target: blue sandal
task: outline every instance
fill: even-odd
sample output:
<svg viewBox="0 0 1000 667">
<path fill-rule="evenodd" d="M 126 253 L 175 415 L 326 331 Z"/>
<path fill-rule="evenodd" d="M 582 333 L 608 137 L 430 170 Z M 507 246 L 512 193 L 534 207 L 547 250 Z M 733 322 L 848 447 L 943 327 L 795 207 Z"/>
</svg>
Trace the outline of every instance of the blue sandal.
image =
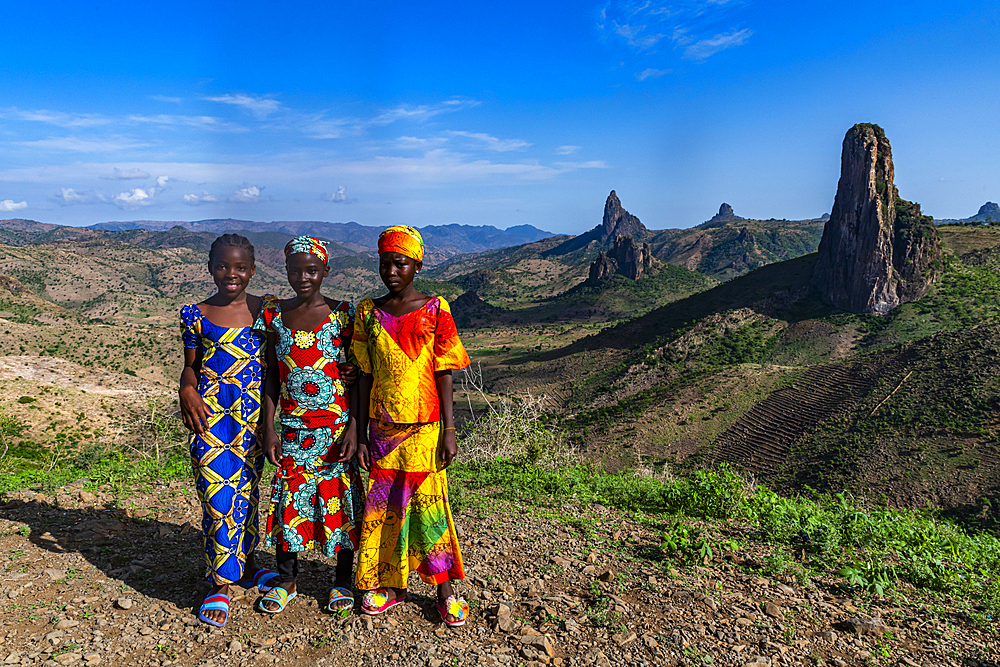
<svg viewBox="0 0 1000 667">
<path fill-rule="evenodd" d="M 230 605 L 229 604 L 230 599 L 228 595 L 221 593 L 216 593 L 206 597 L 198 612 L 198 619 L 207 624 L 217 627 L 224 627 L 228 619 Z M 211 619 L 205 616 L 205 612 L 219 610 L 224 611 L 226 615 L 224 620 L 220 622 Z"/>
<path fill-rule="evenodd" d="M 287 604 L 297 596 L 297 592 L 288 593 L 285 589 L 279 586 L 275 586 L 268 591 L 266 595 L 258 601 L 257 606 L 258 610 L 270 614 L 277 614 L 281 612 L 286 608 Z M 280 606 L 276 609 L 269 609 L 262 604 L 267 601 L 276 603 Z"/>
<path fill-rule="evenodd" d="M 348 612 L 354 607 L 355 601 L 353 594 L 347 587 L 334 587 L 330 592 L 328 604 L 326 606 L 326 610 L 335 613 L 341 613 Z"/>
<path fill-rule="evenodd" d="M 279 576 L 278 573 L 266 568 L 262 568 L 253 576 L 252 585 L 241 580 L 239 585 L 249 589 L 256 586 L 261 593 L 266 593 L 273 589 L 266 583 L 274 580 Z"/>
</svg>

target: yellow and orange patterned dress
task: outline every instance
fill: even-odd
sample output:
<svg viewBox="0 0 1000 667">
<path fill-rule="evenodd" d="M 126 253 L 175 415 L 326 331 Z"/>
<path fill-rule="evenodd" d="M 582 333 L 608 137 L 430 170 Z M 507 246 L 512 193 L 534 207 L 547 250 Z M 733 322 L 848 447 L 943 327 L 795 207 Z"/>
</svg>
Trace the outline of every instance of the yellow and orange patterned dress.
<svg viewBox="0 0 1000 667">
<path fill-rule="evenodd" d="M 388 587 L 406 588 L 409 571 L 414 568 L 426 583 L 435 584 L 464 578 L 464 568 L 448 500 L 447 478 L 437 453 L 442 434 L 435 371 L 464 368 L 471 362 L 461 342 L 446 299 L 434 296 L 421 308 L 398 317 L 378 309 L 370 298 L 357 307 L 352 350 L 361 370 L 374 376 L 370 402 L 369 441 L 371 464 L 356 575 L 356 587 L 365 590 Z"/>
</svg>

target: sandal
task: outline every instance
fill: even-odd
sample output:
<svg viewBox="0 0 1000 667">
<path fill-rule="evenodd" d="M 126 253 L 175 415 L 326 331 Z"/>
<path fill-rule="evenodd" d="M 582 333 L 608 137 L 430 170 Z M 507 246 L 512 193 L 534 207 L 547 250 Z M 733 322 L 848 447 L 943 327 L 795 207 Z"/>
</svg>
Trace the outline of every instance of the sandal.
<svg viewBox="0 0 1000 667">
<path fill-rule="evenodd" d="M 258 610 L 270 614 L 277 614 L 283 611 L 286 607 L 297 595 L 297 591 L 289 594 L 285 589 L 280 586 L 275 586 L 268 591 L 257 603 Z M 267 601 L 276 603 L 279 605 L 277 609 L 270 609 L 262 605 Z"/>
<path fill-rule="evenodd" d="M 405 593 L 400 597 L 389 598 L 390 590 L 383 588 L 379 588 L 367 592 L 362 602 L 361 608 L 362 612 L 368 615 L 377 615 L 400 603 L 405 602 L 408 596 Z"/>
<path fill-rule="evenodd" d="M 462 598 L 458 598 L 454 595 L 450 595 L 443 603 L 439 600 L 437 602 L 437 609 L 443 622 L 449 627 L 460 627 L 465 624 L 469 614 L 469 604 Z M 450 615 L 457 620 L 451 621 L 447 620 Z"/>
<path fill-rule="evenodd" d="M 328 603 L 324 609 L 336 613 L 348 612 L 354 607 L 355 601 L 353 594 L 347 587 L 334 587 L 330 592 Z"/>
<path fill-rule="evenodd" d="M 241 587 L 248 588 L 257 587 L 260 593 L 267 593 L 273 588 L 266 583 L 278 577 L 278 573 L 266 568 L 262 568 L 255 573 L 251 584 L 242 579 L 238 583 Z"/>
<path fill-rule="evenodd" d="M 217 627 L 224 627 L 228 619 L 230 604 L 229 606 L 230 599 L 228 595 L 221 593 L 215 593 L 206 597 L 198 612 L 198 619 L 207 624 Z M 220 622 L 205 616 L 205 612 L 218 610 L 225 611 L 225 618 Z"/>
</svg>

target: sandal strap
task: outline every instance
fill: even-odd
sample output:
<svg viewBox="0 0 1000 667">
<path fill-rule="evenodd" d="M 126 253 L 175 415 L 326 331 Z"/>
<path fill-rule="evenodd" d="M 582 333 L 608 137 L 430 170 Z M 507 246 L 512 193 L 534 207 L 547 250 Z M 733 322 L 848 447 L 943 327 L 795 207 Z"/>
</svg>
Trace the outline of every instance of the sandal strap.
<svg viewBox="0 0 1000 667">
<path fill-rule="evenodd" d="M 253 578 L 254 586 L 260 587 L 263 586 L 267 587 L 267 582 L 279 576 L 278 573 L 268 569 L 262 569 L 257 572 Z"/>
<path fill-rule="evenodd" d="M 278 603 L 282 610 L 287 605 L 288 599 L 288 593 L 283 587 L 278 586 L 273 588 L 263 596 L 262 601 L 272 601 Z"/>
<path fill-rule="evenodd" d="M 454 595 L 447 597 L 443 605 L 447 615 L 452 617 L 459 621 L 465 620 L 469 613 L 469 606 L 467 602 L 464 598 L 459 598 Z"/>
<path fill-rule="evenodd" d="M 206 597 L 200 608 L 201 611 L 216 610 L 220 610 L 228 612 L 230 605 L 230 600 L 228 596 L 220 593 L 219 593 Z"/>
</svg>

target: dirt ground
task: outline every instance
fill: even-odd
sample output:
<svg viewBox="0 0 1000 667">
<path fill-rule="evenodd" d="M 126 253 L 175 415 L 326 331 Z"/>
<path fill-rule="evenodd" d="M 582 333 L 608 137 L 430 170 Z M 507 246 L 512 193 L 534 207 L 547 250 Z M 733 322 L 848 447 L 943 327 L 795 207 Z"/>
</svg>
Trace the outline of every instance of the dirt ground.
<svg viewBox="0 0 1000 667">
<path fill-rule="evenodd" d="M 413 578 L 409 601 L 374 619 L 355 612 L 343 618 L 321 612 L 332 580 L 332 564 L 310 552 L 304 557 L 298 596 L 280 616 L 255 612 L 256 590 L 234 588 L 231 616 L 224 630 L 199 624 L 194 614 L 206 590 L 198 503 L 186 482 L 171 482 L 116 498 L 81 481 L 46 497 L 27 491 L 12 495 L 0 511 L 0 569 L 5 584 L 0 601 L 0 663 L 8 665 L 120 665 L 154 666 L 291 665 L 556 665 L 560 666 L 621 665 L 850 665 L 994 666 L 1000 664 L 996 634 L 976 627 L 964 616 L 948 611 L 948 600 L 924 600 L 910 590 L 898 601 L 850 600 L 830 581 L 815 579 L 803 586 L 790 577 L 764 577 L 759 572 L 769 548 L 763 544 L 692 567 L 679 567 L 660 552 L 657 519 L 630 517 L 598 505 L 543 507 L 519 503 L 503 490 L 485 494 L 456 516 L 468 577 L 456 587 L 470 602 L 472 615 L 464 629 L 447 629 L 434 609 L 433 589 Z M 717 535 L 719 541 L 743 532 L 735 524 Z M 261 562 L 273 565 L 273 555 L 261 553 Z"/>
</svg>

